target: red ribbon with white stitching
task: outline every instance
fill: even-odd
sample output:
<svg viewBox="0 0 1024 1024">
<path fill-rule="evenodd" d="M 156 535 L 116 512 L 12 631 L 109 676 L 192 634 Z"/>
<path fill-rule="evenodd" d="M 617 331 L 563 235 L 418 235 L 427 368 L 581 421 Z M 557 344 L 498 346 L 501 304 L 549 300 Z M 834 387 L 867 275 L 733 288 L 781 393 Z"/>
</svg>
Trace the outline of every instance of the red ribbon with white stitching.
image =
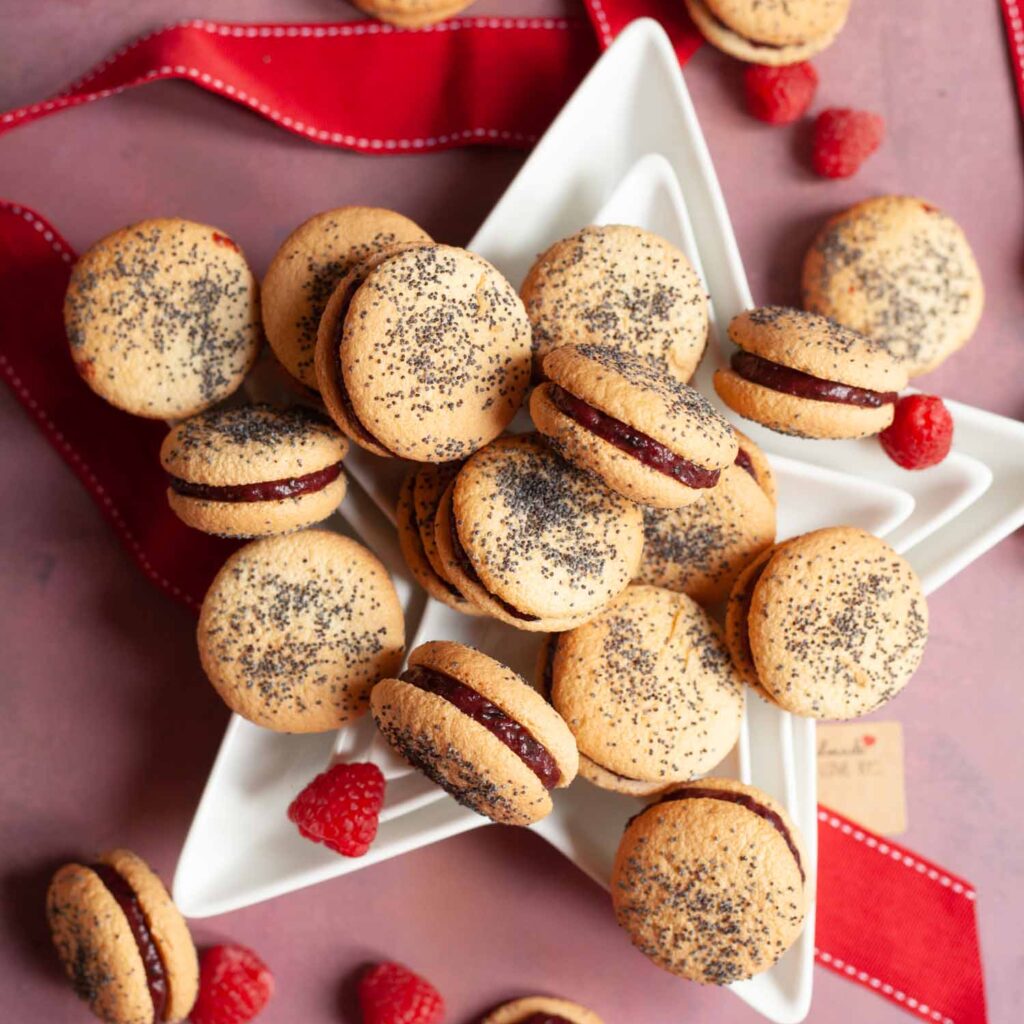
<svg viewBox="0 0 1024 1024">
<path fill-rule="evenodd" d="M 597 55 L 592 34 L 580 23 L 556 19 L 465 18 L 415 32 L 364 21 L 339 25 L 231 25 L 196 21 L 159 30 L 120 51 L 56 98 L 0 115 L 0 134 L 23 123 L 157 79 L 182 78 L 227 98 L 316 143 L 378 153 L 431 150 L 466 144 L 528 145 L 542 132 Z M 188 529 L 169 511 L 158 453 L 165 430 L 159 423 L 132 418 L 102 401 L 78 378 L 67 350 L 60 310 L 74 253 L 55 229 L 31 210 L 0 200 L 0 374 L 98 504 L 136 563 L 164 592 L 197 610 L 208 582 L 235 545 Z M 825 809 L 819 810 L 819 854 L 816 958 L 821 965 L 881 995 L 921 1020 L 945 1024 L 985 1024 L 986 1014 L 973 889 L 965 880 Z M 700 45 L 680 0 L 585 0 L 602 49 L 633 17 L 655 15 L 665 25 L 682 62 Z M 1004 0 L 1011 37 L 1019 20 Z"/>
</svg>

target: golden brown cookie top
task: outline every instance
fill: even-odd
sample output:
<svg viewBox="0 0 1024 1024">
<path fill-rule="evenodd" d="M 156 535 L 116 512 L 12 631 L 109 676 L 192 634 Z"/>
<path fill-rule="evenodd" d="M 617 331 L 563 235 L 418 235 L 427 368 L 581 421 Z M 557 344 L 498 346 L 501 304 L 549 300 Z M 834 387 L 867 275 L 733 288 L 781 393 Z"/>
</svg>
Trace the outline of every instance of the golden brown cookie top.
<svg viewBox="0 0 1024 1024">
<path fill-rule="evenodd" d="M 734 32 L 750 41 L 781 47 L 801 44 L 822 36 L 830 36 L 839 30 L 846 19 L 851 0 L 704 0 L 705 5 L 714 17 Z"/>
</svg>

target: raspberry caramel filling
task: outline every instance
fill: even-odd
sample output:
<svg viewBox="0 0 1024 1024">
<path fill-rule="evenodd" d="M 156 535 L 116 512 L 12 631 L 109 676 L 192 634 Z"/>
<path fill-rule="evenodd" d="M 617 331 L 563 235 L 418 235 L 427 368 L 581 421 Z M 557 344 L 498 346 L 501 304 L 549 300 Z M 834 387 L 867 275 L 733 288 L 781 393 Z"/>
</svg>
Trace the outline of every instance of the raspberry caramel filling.
<svg viewBox="0 0 1024 1024">
<path fill-rule="evenodd" d="M 736 465 L 743 469 L 757 482 L 759 482 L 753 463 L 749 455 L 744 449 L 740 448 L 734 461 Z"/>
<path fill-rule="evenodd" d="M 896 401 L 898 396 L 896 392 L 880 392 L 827 380 L 793 369 L 741 350 L 733 354 L 730 363 L 733 370 L 743 379 L 778 392 L 802 398 L 868 408 L 878 408 Z"/>
<path fill-rule="evenodd" d="M 646 466 L 664 474 L 691 488 L 710 488 L 716 485 L 720 476 L 720 470 L 709 470 L 677 455 L 660 442 L 623 422 L 602 412 L 583 400 L 571 394 L 556 384 L 552 384 L 549 394 L 554 405 L 567 416 L 592 433 L 637 459 Z"/>
<path fill-rule="evenodd" d="M 339 462 L 323 469 L 305 475 L 277 480 L 246 484 L 228 485 L 213 485 L 197 483 L 171 476 L 169 485 L 174 492 L 183 496 L 212 501 L 239 503 L 279 500 L 300 496 L 321 490 L 339 477 L 343 465 Z"/>
<path fill-rule="evenodd" d="M 458 533 L 455 517 L 453 513 L 449 517 L 451 543 L 456 561 L 462 571 L 471 581 L 482 589 L 510 615 L 522 621 L 538 621 L 538 617 L 523 612 L 516 608 L 508 602 L 488 589 L 484 584 L 464 548 Z"/>
<path fill-rule="evenodd" d="M 400 675 L 402 680 L 426 692 L 436 694 L 483 726 L 518 756 L 548 790 L 555 788 L 561 777 L 561 772 L 554 759 L 544 746 L 538 742 L 526 728 L 517 722 L 496 705 L 470 687 L 441 671 L 423 666 L 412 666 Z"/>
<path fill-rule="evenodd" d="M 805 872 L 799 852 L 789 828 L 778 813 L 749 795 L 744 793 L 707 787 L 692 786 L 667 794 L 635 816 L 633 820 L 652 808 L 666 803 L 690 799 L 711 799 L 740 805 L 772 825 L 785 841 L 796 862 L 802 881 L 806 880 Z"/>
<path fill-rule="evenodd" d="M 522 1019 L 518 1024 L 572 1024 L 567 1019 L 561 1016 L 540 1012 L 532 1014 L 526 1018 Z"/>
<path fill-rule="evenodd" d="M 112 866 L 97 863 L 89 866 L 116 902 L 126 917 L 130 930 L 143 962 L 149 992 L 153 1006 L 154 1022 L 163 1021 L 168 997 L 168 985 L 166 968 L 155 943 L 144 913 L 135 892 L 124 878 Z"/>
</svg>

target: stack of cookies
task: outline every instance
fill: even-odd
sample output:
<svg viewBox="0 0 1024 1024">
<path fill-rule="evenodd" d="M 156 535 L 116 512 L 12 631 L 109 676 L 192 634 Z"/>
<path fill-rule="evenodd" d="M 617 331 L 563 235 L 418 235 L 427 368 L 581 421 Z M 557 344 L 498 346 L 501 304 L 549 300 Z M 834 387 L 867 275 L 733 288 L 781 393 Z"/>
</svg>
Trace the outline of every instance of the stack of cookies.
<svg viewBox="0 0 1024 1024">
<path fill-rule="evenodd" d="M 496 821 L 527 826 L 552 811 L 552 793 L 580 777 L 604 790 L 655 801 L 629 821 L 612 881 L 616 914 L 637 945 L 660 966 L 702 982 L 727 983 L 769 968 L 801 932 L 809 887 L 800 836 L 772 797 L 729 780 L 701 779 L 734 748 L 747 689 L 795 714 L 844 719 L 871 711 L 900 691 L 921 661 L 928 611 L 914 572 L 885 543 L 843 526 L 776 544 L 776 484 L 766 455 L 689 384 L 707 346 L 708 304 L 700 279 L 683 254 L 666 240 L 630 226 L 590 227 L 540 254 L 519 292 L 479 255 L 434 241 L 412 221 L 391 211 L 351 206 L 314 216 L 284 240 L 259 292 L 239 247 L 222 231 L 181 220 L 152 220 L 109 236 L 83 255 L 72 276 L 65 307 L 72 354 L 85 381 L 106 399 L 135 414 L 174 421 L 161 452 L 171 509 L 192 528 L 250 540 L 225 562 L 204 599 L 197 635 L 202 667 L 229 708 L 261 727 L 299 733 L 335 730 L 370 711 L 381 733 L 400 754 L 464 804 Z M 825 241 L 808 258 L 809 303 L 855 322 L 847 327 L 816 313 L 770 307 L 745 313 L 729 326 L 739 350 L 714 385 L 732 409 L 773 429 L 818 438 L 860 437 L 884 429 L 911 367 L 929 365 L 964 340 L 976 311 L 949 294 L 960 318 L 941 336 L 880 341 L 870 333 L 884 317 L 854 302 L 835 310 L 848 286 L 836 284 L 835 243 Z M 409 462 L 395 512 L 400 544 L 411 573 L 429 595 L 466 615 L 487 617 L 543 640 L 533 686 L 492 657 L 439 636 L 405 656 L 403 611 L 390 576 L 374 554 L 349 537 L 314 527 L 336 510 L 346 491 L 342 462 L 352 443 L 380 458 Z M 293 400 L 284 408 L 230 399 L 256 360 L 263 331 Z M 506 432 L 525 405 L 536 430 Z"/>
</svg>

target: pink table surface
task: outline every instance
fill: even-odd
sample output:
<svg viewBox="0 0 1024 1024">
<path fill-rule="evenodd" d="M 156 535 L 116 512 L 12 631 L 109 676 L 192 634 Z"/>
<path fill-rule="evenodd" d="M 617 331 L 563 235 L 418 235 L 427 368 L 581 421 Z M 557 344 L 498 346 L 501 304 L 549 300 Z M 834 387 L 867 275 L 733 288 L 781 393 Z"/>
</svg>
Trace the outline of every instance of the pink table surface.
<svg viewBox="0 0 1024 1024">
<path fill-rule="evenodd" d="M 48 874 L 62 859 L 118 843 L 134 847 L 169 878 L 228 716 L 197 665 L 191 615 L 162 597 L 133 567 L 79 485 L 1 387 L 0 448 L 6 482 L 0 533 L 0 649 L 3 659 L 0 824 L 0 974 L 4 1020 L 60 1023 L 87 1019 L 59 975 L 47 939 L 41 904 Z M 997 3 L 955 0 L 856 0 L 846 33 L 820 60 L 820 103 L 860 105 L 884 113 L 891 137 L 858 177 L 842 184 L 815 180 L 797 157 L 806 131 L 768 129 L 747 117 L 740 108 L 737 67 L 706 47 L 685 72 L 725 190 L 754 291 L 759 300 L 794 301 L 800 254 L 823 216 L 857 199 L 886 191 L 916 191 L 952 211 L 973 239 L 989 290 L 986 314 L 973 346 L 925 382 L 928 389 L 1011 416 L 1024 411 L 1021 137 Z M 757 1019 L 738 999 L 663 975 L 630 949 L 598 888 L 529 832 L 491 826 L 358 874 L 220 918 L 195 923 L 199 942 L 233 938 L 259 949 L 274 969 L 280 991 L 262 1021 L 356 1022 L 349 979 L 365 960 L 395 957 L 418 967 L 445 991 L 453 1024 L 466 1024 L 498 1000 L 533 991 L 561 992 L 591 1004 L 612 1024 L 740 1023 Z M 260 272 L 288 230 L 314 211 L 350 202 L 391 205 L 415 217 L 438 239 L 464 243 L 516 172 L 522 153 L 480 149 L 425 156 L 368 157 L 317 148 L 185 84 L 159 84 L 24 128 L 0 140 L 0 194 L 43 210 L 80 249 L 116 225 L 147 216 L 177 214 L 221 225 L 240 241 Z M 900 718 L 906 729 L 910 845 L 976 883 L 992 1021 L 1008 1020 L 1024 1000 L 1019 959 L 1023 881 L 1020 743 L 1024 545 L 1018 534 L 934 595 L 932 640 L 914 685 L 882 716 Z M 338 20 L 354 13 L 337 0 L 77 0 L 32 4 L 0 2 L 0 109 L 30 102 L 61 86 L 137 33 L 188 16 L 243 20 Z M 901 1021 L 907 1016 L 860 988 L 819 970 L 811 1021 Z M 576 9 L 571 0 L 483 1 L 479 13 L 551 14 Z"/>
</svg>

